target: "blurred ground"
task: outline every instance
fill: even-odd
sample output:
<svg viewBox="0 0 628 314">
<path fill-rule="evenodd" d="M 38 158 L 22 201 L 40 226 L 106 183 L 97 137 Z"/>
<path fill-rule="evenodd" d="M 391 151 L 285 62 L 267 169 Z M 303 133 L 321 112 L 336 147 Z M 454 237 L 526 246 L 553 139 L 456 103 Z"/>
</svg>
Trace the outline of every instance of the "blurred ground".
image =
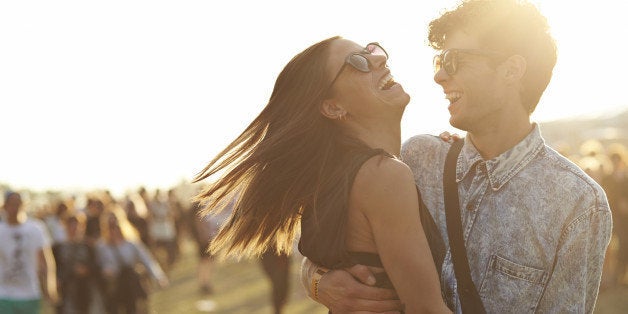
<svg viewBox="0 0 628 314">
<path fill-rule="evenodd" d="M 257 261 L 228 262 L 220 264 L 215 264 L 214 275 L 214 294 L 208 297 L 201 295 L 196 280 L 196 270 L 197 260 L 196 249 L 189 243 L 184 248 L 184 254 L 175 266 L 170 275 L 171 279 L 171 284 L 169 288 L 159 291 L 155 291 L 150 297 L 150 303 L 151 313 L 167 314 L 192 313 L 257 313 L 261 314 L 273 313 L 270 282 L 262 271 L 261 264 Z M 300 262 L 300 256 L 293 256 L 291 260 L 291 287 L 284 313 L 327 313 L 326 309 L 308 298 L 298 281 Z M 207 311 L 202 311 L 204 306 Z"/>
</svg>

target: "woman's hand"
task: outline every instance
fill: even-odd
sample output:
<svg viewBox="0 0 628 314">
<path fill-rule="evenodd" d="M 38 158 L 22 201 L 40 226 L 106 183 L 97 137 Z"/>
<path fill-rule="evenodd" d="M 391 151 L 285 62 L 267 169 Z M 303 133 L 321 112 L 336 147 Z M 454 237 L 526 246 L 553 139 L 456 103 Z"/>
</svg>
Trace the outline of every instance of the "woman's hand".
<svg viewBox="0 0 628 314">
<path fill-rule="evenodd" d="M 159 279 L 158 282 L 159 287 L 163 289 L 163 288 L 167 288 L 169 286 L 169 282 L 168 278 L 164 278 L 166 277 Z"/>
</svg>

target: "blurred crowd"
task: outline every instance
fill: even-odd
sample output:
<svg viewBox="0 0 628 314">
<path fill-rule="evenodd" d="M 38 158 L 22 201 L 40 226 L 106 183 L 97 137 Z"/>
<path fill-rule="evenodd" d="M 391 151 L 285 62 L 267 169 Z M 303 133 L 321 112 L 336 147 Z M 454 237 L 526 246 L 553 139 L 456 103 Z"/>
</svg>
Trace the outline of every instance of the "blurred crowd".
<svg viewBox="0 0 628 314">
<path fill-rule="evenodd" d="M 169 283 L 168 274 L 179 257 L 182 235 L 186 233 L 193 237 L 201 253 L 206 247 L 211 233 L 217 228 L 219 222 L 199 220 L 196 215 L 197 208 L 190 203 L 188 198 L 182 199 L 173 188 L 167 192 L 156 190 L 150 194 L 143 187 L 135 193 L 129 193 L 119 200 L 106 191 L 91 192 L 80 196 L 55 194 L 39 195 L 24 191 L 16 192 L 9 189 L 4 190 L 4 201 L 0 229 L 9 235 L 7 244 L 0 243 L 0 267 L 5 277 L 11 272 L 14 278 L 9 281 L 3 280 L 0 286 L 0 313 L 13 313 L 25 308 L 29 314 L 41 307 L 41 299 L 46 299 L 55 306 L 56 313 L 126 313 L 147 312 L 147 297 L 151 289 L 167 287 Z M 45 286 L 51 276 L 56 283 L 56 292 L 54 282 L 43 289 L 41 295 L 27 290 L 15 294 L 23 286 Z M 200 271 L 199 284 L 204 291 L 211 292 L 208 271 Z M 45 278 L 40 275 L 42 271 L 52 269 L 54 273 Z M 46 255 L 49 250 L 51 258 L 39 258 Z"/>
<path fill-rule="evenodd" d="M 44 301 L 55 308 L 55 313 L 91 313 L 95 314 L 124 313 L 148 313 L 148 298 L 152 290 L 169 286 L 169 273 L 179 259 L 185 242 L 195 244 L 198 257 L 196 278 L 200 296 L 207 297 L 213 294 L 212 273 L 214 258 L 207 250 L 208 244 L 229 216 L 233 201 L 218 215 L 202 215 L 202 205 L 191 200 L 198 189 L 188 185 L 182 185 L 166 191 L 158 189 L 150 192 L 142 187 L 119 198 L 114 197 L 109 191 L 94 191 L 80 195 L 59 193 L 34 193 L 30 191 L 13 191 L 7 186 L 0 186 L 4 201 L 0 215 L 0 235 L 9 234 L 0 241 L 0 275 L 23 276 L 12 281 L 0 280 L 0 313 L 40 313 Z M 287 300 L 290 257 L 269 252 L 260 257 L 260 266 L 272 284 L 271 298 L 276 313 L 280 313 Z M 32 289 L 15 294 L 20 285 L 28 285 Z M 2 244 L 8 238 L 8 246 Z"/>
</svg>

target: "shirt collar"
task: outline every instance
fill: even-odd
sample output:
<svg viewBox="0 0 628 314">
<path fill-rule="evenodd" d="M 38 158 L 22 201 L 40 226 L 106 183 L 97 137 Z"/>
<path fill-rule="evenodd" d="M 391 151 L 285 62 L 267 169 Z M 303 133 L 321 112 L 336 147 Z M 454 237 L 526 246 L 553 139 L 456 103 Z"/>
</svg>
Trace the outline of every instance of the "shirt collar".
<svg viewBox="0 0 628 314">
<path fill-rule="evenodd" d="M 539 127 L 536 123 L 534 128 L 524 139 L 509 150 L 490 160 L 485 160 L 486 171 L 490 186 L 493 190 L 497 191 L 533 159 L 544 146 L 544 141 L 541 136 Z M 480 154 L 467 136 L 457 161 L 456 174 L 456 178 L 457 182 L 462 181 L 478 162 L 484 161 Z"/>
</svg>

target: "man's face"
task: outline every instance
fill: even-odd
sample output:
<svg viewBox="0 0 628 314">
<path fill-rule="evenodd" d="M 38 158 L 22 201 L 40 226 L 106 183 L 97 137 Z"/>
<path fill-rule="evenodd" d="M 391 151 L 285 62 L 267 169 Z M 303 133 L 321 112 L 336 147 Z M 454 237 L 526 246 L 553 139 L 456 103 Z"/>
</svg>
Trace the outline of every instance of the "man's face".
<svg viewBox="0 0 628 314">
<path fill-rule="evenodd" d="M 443 87 L 445 95 L 449 102 L 450 124 L 459 129 L 471 132 L 479 132 L 488 126 L 494 125 L 508 113 L 504 104 L 506 95 L 504 85 L 499 79 L 495 68 L 491 66 L 490 61 L 494 58 L 488 51 L 481 48 L 476 38 L 462 31 L 455 31 L 448 36 L 444 46 L 444 51 L 448 49 L 457 50 L 456 67 L 455 73 L 449 74 L 442 66 L 434 75 L 435 82 Z"/>
<path fill-rule="evenodd" d="M 4 205 L 5 210 L 8 217 L 17 217 L 17 215 L 22 205 L 21 195 L 17 194 L 11 194 L 7 199 Z"/>
</svg>

